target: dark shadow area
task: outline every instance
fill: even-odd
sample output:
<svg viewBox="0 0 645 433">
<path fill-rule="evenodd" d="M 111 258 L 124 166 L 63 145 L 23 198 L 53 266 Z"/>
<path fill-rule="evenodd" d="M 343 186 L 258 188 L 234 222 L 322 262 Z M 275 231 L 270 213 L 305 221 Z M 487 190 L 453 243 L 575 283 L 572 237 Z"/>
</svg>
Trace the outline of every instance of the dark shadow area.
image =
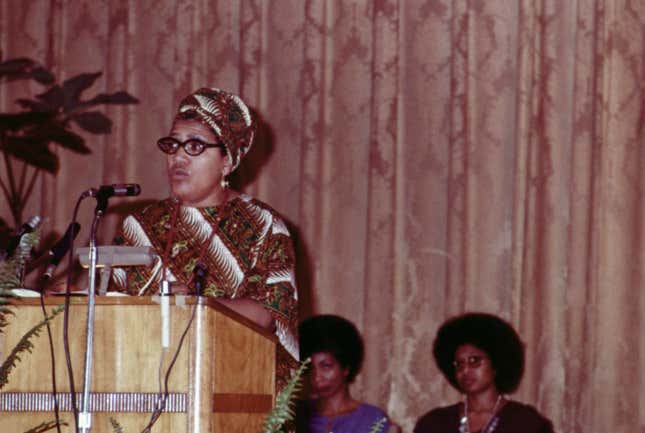
<svg viewBox="0 0 645 433">
<path fill-rule="evenodd" d="M 232 188 L 238 191 L 243 191 L 245 187 L 254 182 L 264 166 L 266 165 L 274 151 L 275 147 L 274 142 L 274 132 L 270 126 L 254 108 L 248 107 L 256 124 L 255 136 L 252 145 L 247 154 L 243 158 L 239 166 L 229 178 Z"/>
<path fill-rule="evenodd" d="M 232 188 L 238 191 L 243 191 L 250 184 L 254 182 L 261 171 L 267 164 L 275 150 L 275 134 L 271 127 L 254 108 L 248 107 L 256 124 L 256 130 L 253 144 L 248 153 L 242 160 L 241 164 L 230 177 Z M 298 287 L 299 313 L 300 318 L 311 316 L 313 310 L 311 290 L 312 290 L 313 272 L 311 258 L 303 237 L 298 227 L 293 223 L 282 216 L 293 239 L 294 249 L 296 260 L 296 283 Z"/>
<path fill-rule="evenodd" d="M 311 257 L 303 236 L 298 227 L 291 222 L 284 219 L 293 240 L 296 264 L 295 262 L 296 281 L 298 292 L 299 321 L 312 315 L 313 311 L 312 295 L 313 275 L 312 262 Z"/>
<path fill-rule="evenodd" d="M 5 249 L 8 245 L 11 237 L 14 233 L 14 228 L 9 226 L 7 222 L 4 219 L 0 218 L 0 249 Z"/>
</svg>

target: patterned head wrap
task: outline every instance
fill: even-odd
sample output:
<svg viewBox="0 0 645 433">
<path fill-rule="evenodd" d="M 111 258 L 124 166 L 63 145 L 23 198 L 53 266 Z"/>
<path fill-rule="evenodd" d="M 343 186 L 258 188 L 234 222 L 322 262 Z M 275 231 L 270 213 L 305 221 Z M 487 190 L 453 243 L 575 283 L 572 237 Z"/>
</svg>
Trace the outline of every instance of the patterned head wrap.
<svg viewBox="0 0 645 433">
<path fill-rule="evenodd" d="M 254 125 L 248 108 L 238 96 L 216 88 L 201 88 L 182 100 L 178 110 L 178 114 L 194 111 L 199 119 L 214 132 L 216 136 L 220 138 L 226 147 L 226 152 L 232 164 L 231 172 L 237 168 L 241 159 L 250 149 L 254 135 Z"/>
</svg>

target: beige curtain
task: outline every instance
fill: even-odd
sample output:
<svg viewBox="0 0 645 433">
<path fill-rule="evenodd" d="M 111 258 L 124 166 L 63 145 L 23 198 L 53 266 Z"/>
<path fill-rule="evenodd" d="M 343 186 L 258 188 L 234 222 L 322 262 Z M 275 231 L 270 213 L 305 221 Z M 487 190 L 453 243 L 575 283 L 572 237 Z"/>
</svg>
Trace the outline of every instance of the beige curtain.
<svg viewBox="0 0 645 433">
<path fill-rule="evenodd" d="M 153 142 L 167 131 L 179 98 L 202 85 L 217 86 L 239 93 L 261 115 L 262 127 L 257 143 L 236 177 L 237 186 L 274 206 L 291 222 L 298 241 L 300 294 L 303 314 L 334 312 L 355 321 L 364 333 L 368 356 L 354 392 L 357 397 L 383 407 L 407 433 L 426 410 L 458 399 L 435 368 L 430 349 L 437 327 L 448 317 L 471 309 L 497 313 L 516 325 L 527 345 L 528 362 L 523 382 L 515 398 L 533 405 L 553 420 L 558 432 L 645 432 L 645 294 L 645 198 L 645 3 L 641 0 L 236 0 L 131 0 L 127 1 L 11 0 L 0 2 L 0 42 L 4 58 L 28 56 L 46 63 L 62 80 L 81 72 L 104 71 L 93 92 L 126 89 L 141 100 L 141 105 L 106 109 L 116 126 L 109 137 L 86 136 L 94 154 L 82 158 L 60 150 L 61 166 L 58 176 L 42 176 L 26 213 L 45 215 L 47 229 L 62 232 L 70 218 L 74 200 L 82 190 L 107 182 L 140 182 L 143 201 L 167 195 L 163 160 Z M 2 109 L 15 109 L 14 98 L 39 91 L 37 84 L 0 86 Z M 102 225 L 101 238 L 108 243 L 117 218 L 134 200 L 111 203 L 114 215 Z M 85 235 L 92 208 L 82 207 Z"/>
</svg>

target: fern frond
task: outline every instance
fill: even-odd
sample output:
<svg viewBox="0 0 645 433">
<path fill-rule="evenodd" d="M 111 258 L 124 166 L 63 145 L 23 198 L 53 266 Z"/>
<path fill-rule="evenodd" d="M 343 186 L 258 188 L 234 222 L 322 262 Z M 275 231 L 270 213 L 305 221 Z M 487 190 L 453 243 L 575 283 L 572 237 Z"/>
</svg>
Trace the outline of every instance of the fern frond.
<svg viewBox="0 0 645 433">
<path fill-rule="evenodd" d="M 11 308 L 9 307 L 0 306 L 0 333 L 3 333 L 3 328 L 5 328 L 8 324 L 9 323 L 8 318 L 9 315 L 15 315 L 15 314 Z"/>
<path fill-rule="evenodd" d="M 23 273 L 24 267 L 31 254 L 31 250 L 38 244 L 40 236 L 40 229 L 35 230 L 22 236 L 14 254 L 9 258 L 0 262 L 0 288 L 5 289 L 19 288 L 23 285 L 21 279 Z"/>
<path fill-rule="evenodd" d="M 64 309 L 62 305 L 52 310 L 51 314 L 26 332 L 10 353 L 6 358 L 0 367 L 0 390 L 8 383 L 9 375 L 13 369 L 21 359 L 19 355 L 24 352 L 31 352 L 34 346 L 30 339 L 38 336 L 42 330 L 43 327 Z"/>
<path fill-rule="evenodd" d="M 112 417 L 110 417 L 109 420 L 114 433 L 125 433 L 124 429 L 116 419 Z"/>
<path fill-rule="evenodd" d="M 293 420 L 295 416 L 293 405 L 295 397 L 302 388 L 301 380 L 311 360 L 308 358 L 302 362 L 298 370 L 289 381 L 283 390 L 278 394 L 274 408 L 268 413 L 264 421 L 263 426 L 262 433 L 275 433 L 279 432 L 281 427 L 287 422 Z"/>
<path fill-rule="evenodd" d="M 44 422 L 37 426 L 25 432 L 26 433 L 42 433 L 53 429 L 57 427 L 58 423 L 55 421 L 46 421 L 48 422 Z M 69 424 L 65 422 L 61 422 L 60 425 L 62 426 L 66 426 Z"/>
<path fill-rule="evenodd" d="M 0 286 L 0 333 L 2 333 L 4 328 L 8 325 L 8 315 L 15 315 L 11 307 L 11 299 L 16 297 L 11 290 L 5 289 Z"/>
<path fill-rule="evenodd" d="M 7 288 L 0 287 L 0 305 L 5 305 L 10 304 L 10 299 L 8 298 L 16 298 L 16 295 L 9 289 L 5 289 Z"/>
<path fill-rule="evenodd" d="M 380 433 L 387 422 L 387 417 L 382 417 L 374 423 L 369 432 L 370 433 Z"/>
</svg>

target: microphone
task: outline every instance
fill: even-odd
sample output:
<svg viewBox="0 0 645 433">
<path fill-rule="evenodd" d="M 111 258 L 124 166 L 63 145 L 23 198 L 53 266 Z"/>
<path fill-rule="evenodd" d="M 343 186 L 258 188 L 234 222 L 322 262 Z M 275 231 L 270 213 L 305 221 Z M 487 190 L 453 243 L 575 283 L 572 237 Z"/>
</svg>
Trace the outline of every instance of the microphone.
<svg viewBox="0 0 645 433">
<path fill-rule="evenodd" d="M 204 284 L 205 276 L 206 276 L 207 268 L 203 263 L 197 263 L 193 271 L 194 275 L 194 279 L 195 295 L 198 296 L 202 296 L 202 292 Z"/>
<path fill-rule="evenodd" d="M 141 189 L 138 184 L 114 184 L 110 185 L 103 185 L 98 188 L 98 190 L 93 188 L 83 193 L 83 198 L 88 196 L 96 198 L 97 204 L 95 210 L 95 214 L 98 215 L 102 214 L 107 208 L 107 203 L 109 198 L 115 196 L 136 196 L 140 194 Z"/>
<path fill-rule="evenodd" d="M 43 280 L 51 278 L 55 269 L 65 255 L 70 249 L 73 242 L 80 230 L 80 224 L 76 222 L 72 222 L 68 227 L 64 235 L 52 248 L 48 253 L 51 258 L 47 267 L 42 276 Z"/>
<path fill-rule="evenodd" d="M 33 232 L 40 225 L 41 221 L 41 217 L 37 215 L 30 217 L 17 231 L 15 235 L 11 237 L 8 244 L 6 249 L 2 255 L 4 258 L 12 256 L 19 244 L 21 239 L 23 235 Z"/>
<path fill-rule="evenodd" d="M 99 197 L 108 198 L 114 196 L 136 196 L 140 194 L 141 190 L 140 186 L 137 184 L 132 183 L 128 184 L 121 184 L 101 185 L 98 189 L 92 188 L 84 193 L 88 196 L 93 197 Z"/>
</svg>

